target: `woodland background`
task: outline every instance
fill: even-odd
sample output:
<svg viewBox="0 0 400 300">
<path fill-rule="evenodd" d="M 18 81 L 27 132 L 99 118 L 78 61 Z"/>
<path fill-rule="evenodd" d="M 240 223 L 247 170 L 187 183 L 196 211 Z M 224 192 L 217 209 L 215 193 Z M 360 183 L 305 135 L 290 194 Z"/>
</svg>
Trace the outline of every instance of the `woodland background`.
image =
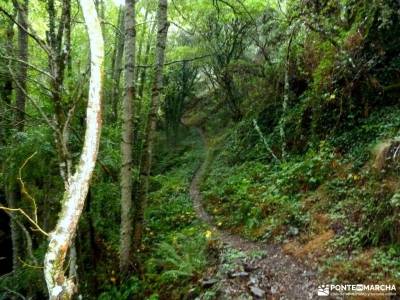
<svg viewBox="0 0 400 300">
<path fill-rule="evenodd" d="M 218 298 L 218 288 L 205 290 L 199 280 L 214 267 L 221 252 L 208 225 L 197 218 L 189 194 L 189 185 L 201 161 L 207 160 L 207 171 L 201 186 L 205 208 L 214 218 L 216 226 L 252 240 L 281 244 L 286 252 L 314 266 L 322 278 L 342 283 L 400 282 L 399 164 L 400 94 L 400 2 L 393 0 L 288 0 L 284 1 L 238 0 L 214 0 L 128 1 L 124 6 L 109 0 L 95 0 L 105 43 L 104 77 L 100 150 L 81 218 L 63 268 L 67 273 L 73 271 L 79 294 L 88 299 L 182 299 L 187 297 Z M 52 231 L 56 224 L 68 178 L 79 158 L 83 143 L 90 68 L 89 44 L 81 9 L 75 0 L 2 0 L 0 7 L 0 201 L 3 207 L 20 208 L 46 232 Z M 9 297 L 39 299 L 47 297 L 42 265 L 49 240 L 20 212 L 1 210 L 0 215 L 0 300 Z M 199 129 L 206 141 L 204 146 Z"/>
</svg>

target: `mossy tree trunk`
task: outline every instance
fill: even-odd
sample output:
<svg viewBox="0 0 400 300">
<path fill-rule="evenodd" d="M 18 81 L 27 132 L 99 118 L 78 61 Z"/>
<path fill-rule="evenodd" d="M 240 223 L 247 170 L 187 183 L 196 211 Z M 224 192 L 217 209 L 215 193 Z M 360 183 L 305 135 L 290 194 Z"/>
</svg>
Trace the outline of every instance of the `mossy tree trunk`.
<svg viewBox="0 0 400 300">
<path fill-rule="evenodd" d="M 51 90 L 51 98 L 54 109 L 54 128 L 55 142 L 59 161 L 60 173 L 66 187 L 69 185 L 69 180 L 72 174 L 72 157 L 68 149 L 69 131 L 69 124 L 73 111 L 73 107 L 66 113 L 63 96 L 65 73 L 66 65 L 71 64 L 70 49 L 71 11 L 71 0 L 62 0 L 62 11 L 58 26 L 56 26 L 56 21 L 57 17 L 56 8 L 54 0 L 47 0 L 47 8 L 49 20 L 48 27 L 47 42 L 51 49 L 48 54 L 48 60 L 50 72 L 52 76 L 49 83 Z"/>
</svg>

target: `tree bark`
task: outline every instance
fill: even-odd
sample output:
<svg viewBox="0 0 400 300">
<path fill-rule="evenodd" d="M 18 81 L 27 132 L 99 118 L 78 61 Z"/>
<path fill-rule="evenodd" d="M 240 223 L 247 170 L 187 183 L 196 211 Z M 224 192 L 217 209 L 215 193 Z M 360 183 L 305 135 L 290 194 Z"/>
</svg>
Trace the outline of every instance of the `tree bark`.
<svg viewBox="0 0 400 300">
<path fill-rule="evenodd" d="M 1 112 L 4 117 L 0 119 L 0 146 L 7 144 L 10 131 L 12 124 L 12 118 L 6 118 L 8 106 L 12 104 L 12 98 L 13 86 L 11 73 L 7 78 L 4 78 L 3 84 L 3 88 L 0 88 L 0 102 L 3 102 L 7 105 L 1 105 Z M 18 258 L 21 254 L 22 247 L 21 232 L 17 225 L 17 214 L 10 211 L 10 228 L 12 247 L 12 263 L 13 271 L 16 271 L 20 265 Z M 7 52 L 11 53 L 15 50 L 13 43 L 14 31 L 13 27 L 14 23 L 10 20 L 7 27 L 6 36 L 7 37 L 6 48 Z M 12 208 L 16 206 L 15 201 L 16 196 L 15 193 L 15 188 L 10 189 L 7 183 L 4 186 L 7 205 Z M 7 167 L 2 161 L 1 165 L 4 174 Z M 17 13 L 18 9 L 16 6 L 15 13 Z"/>
<path fill-rule="evenodd" d="M 22 232 L 18 225 L 18 214 L 11 212 L 10 224 L 10 228 L 12 245 L 12 251 L 13 255 L 12 260 L 13 271 L 16 271 L 21 265 L 21 259 L 24 259 L 23 242 Z M 11 184 L 9 188 L 6 187 L 6 193 L 7 203 L 10 208 L 18 208 L 17 201 L 19 191 L 14 181 L 14 184 Z"/>
<path fill-rule="evenodd" d="M 11 104 L 12 98 L 12 88 L 13 90 L 12 81 L 12 76 L 7 77 L 9 78 L 5 78 L 4 84 L 4 88 L 0 90 L 0 98 L 8 104 Z M 6 43 L 6 51 L 10 53 L 15 50 L 14 49 L 13 41 L 14 35 L 14 30 L 13 28 L 14 24 L 10 19 L 8 22 L 6 33 L 7 42 Z M 14 10 L 17 12 L 17 9 Z"/>
<path fill-rule="evenodd" d="M 286 160 L 286 146 L 287 148 L 286 137 L 285 128 L 287 109 L 288 105 L 290 88 L 289 81 L 289 63 L 287 60 L 285 68 L 284 83 L 283 101 L 282 104 L 282 114 L 280 122 L 280 127 L 281 149 L 281 154 L 282 160 Z"/>
<path fill-rule="evenodd" d="M 27 64 L 19 63 L 17 71 L 17 79 L 19 83 L 16 89 L 16 105 L 17 109 L 16 116 L 16 126 L 19 131 L 23 131 L 24 127 L 25 119 L 25 108 L 26 98 L 25 91 L 27 91 Z M 17 6 L 18 12 L 18 21 L 20 24 L 22 26 L 18 27 L 18 55 L 20 60 L 24 62 L 28 62 L 28 34 L 21 27 L 26 28 L 28 28 L 28 0 L 24 0 Z"/>
<path fill-rule="evenodd" d="M 153 33 L 155 29 L 156 23 L 154 21 L 150 31 L 148 35 L 146 46 L 144 54 L 143 65 L 145 65 L 145 66 L 149 63 L 151 46 L 153 38 Z M 142 68 L 140 73 L 139 80 L 138 94 L 138 98 L 141 102 L 143 97 L 145 84 L 146 82 L 147 68 Z M 138 113 L 140 113 L 140 110 L 138 110 Z"/>
<path fill-rule="evenodd" d="M 70 109 L 68 115 L 63 106 L 63 85 L 65 77 L 65 68 L 71 60 L 70 52 L 71 5 L 70 0 L 63 0 L 62 5 L 62 11 L 58 27 L 56 29 L 56 10 L 54 0 L 47 0 L 47 8 L 49 19 L 47 38 L 51 51 L 48 57 L 50 72 L 52 76 L 49 84 L 51 88 L 51 96 L 54 108 L 55 133 L 54 131 L 56 148 L 59 160 L 60 174 L 64 182 L 66 189 L 69 184 L 69 180 L 72 174 L 72 158 L 68 149 L 69 129 L 69 120 L 72 116 Z"/>
<path fill-rule="evenodd" d="M 101 97 L 103 78 L 104 43 L 100 24 L 93 1 L 89 0 L 79 0 L 89 37 L 91 57 L 91 70 L 87 111 L 86 118 L 86 127 L 84 143 L 79 163 L 67 189 L 64 194 L 61 212 L 54 231 L 50 233 L 50 239 L 44 262 L 44 273 L 50 299 L 70 299 L 75 291 L 74 278 L 67 277 L 64 273 L 64 264 L 67 252 L 75 235 L 77 226 L 84 204 L 95 165 L 97 157 L 100 139 L 101 127 Z"/>
<path fill-rule="evenodd" d="M 19 63 L 16 65 L 17 69 L 17 75 L 16 79 L 18 82 L 16 90 L 16 103 L 15 126 L 19 132 L 24 132 L 26 99 L 27 81 L 27 64 L 23 63 Z M 28 28 L 28 0 L 25 0 L 20 3 L 14 1 L 14 6 L 17 12 L 18 22 L 21 25 L 18 27 L 17 40 L 17 44 L 18 58 L 23 62 L 28 62 L 28 35 L 23 28 Z M 19 268 L 24 257 L 23 241 L 22 232 L 17 222 L 19 217 L 16 213 L 12 213 L 10 224 L 13 253 L 13 270 L 15 271 Z M 20 199 L 20 190 L 16 178 L 11 178 L 9 187 L 6 187 L 7 200 L 10 208 L 15 208 L 19 207 L 18 199 Z"/>
<path fill-rule="evenodd" d="M 287 47 L 286 58 L 285 63 L 284 86 L 282 106 L 282 112 L 279 126 L 281 142 L 281 156 L 283 161 L 285 160 L 287 155 L 286 150 L 287 145 L 286 140 L 285 126 L 286 120 L 287 111 L 290 94 L 290 83 L 289 79 L 290 65 L 290 56 L 291 46 L 294 35 L 294 31 L 292 31 L 290 35 L 289 41 Z"/>
<path fill-rule="evenodd" d="M 133 160 L 135 165 L 137 165 L 139 170 L 140 166 L 142 148 L 142 143 L 144 135 L 140 129 L 142 124 L 147 121 L 145 117 L 142 121 L 142 113 L 143 99 L 144 91 L 146 86 L 147 74 L 147 68 L 137 68 L 138 84 L 138 90 L 136 98 L 136 102 L 137 104 L 135 108 L 136 114 L 135 113 L 136 122 L 134 128 L 134 144 L 135 148 Z M 156 22 L 152 22 L 152 25 L 147 37 L 146 46 L 143 56 L 143 61 L 138 62 L 146 66 L 149 62 L 151 54 L 151 47 L 153 40 L 154 32 L 156 28 Z M 138 181 L 136 181 L 134 191 L 134 203 L 136 203 L 138 198 Z"/>
<path fill-rule="evenodd" d="M 141 243 L 143 230 L 144 214 L 145 207 L 146 207 L 150 173 L 152 161 L 152 152 L 155 134 L 157 118 L 157 113 L 160 100 L 160 96 L 163 86 L 163 67 L 165 59 L 165 52 L 169 23 L 167 19 L 167 14 L 168 4 L 167 0 L 159 0 L 157 16 L 157 34 L 156 59 L 154 69 L 154 79 L 151 98 L 151 105 L 147 123 L 144 147 L 140 170 L 140 182 L 138 202 L 135 208 L 134 220 L 135 224 L 134 239 L 134 248 L 139 250 Z"/>
<path fill-rule="evenodd" d="M 112 115 L 112 119 L 111 117 L 112 122 L 116 122 L 118 118 L 118 106 L 120 95 L 120 82 L 122 67 L 122 61 L 124 49 L 124 37 L 121 32 L 124 32 L 124 19 L 125 9 L 121 6 L 119 10 L 118 21 L 118 26 L 119 32 L 116 33 L 114 51 L 112 62 L 112 78 L 111 97 Z"/>
<path fill-rule="evenodd" d="M 121 218 L 120 241 L 120 272 L 125 273 L 129 270 L 132 246 L 132 194 L 133 178 L 132 169 L 133 163 L 132 159 L 133 147 L 133 114 L 134 116 L 133 106 L 135 95 L 135 38 L 136 34 L 135 25 L 135 6 L 136 0 L 126 0 L 125 5 L 125 68 L 125 94 L 123 102 L 122 120 L 123 118 L 121 149 L 122 155 L 121 178 Z"/>
<path fill-rule="evenodd" d="M 147 25 L 148 19 L 149 9 L 147 6 L 146 8 L 141 33 L 139 38 L 138 39 L 137 53 L 136 60 L 138 63 L 139 64 L 142 60 L 142 54 L 143 46 L 145 42 L 145 38 L 147 30 Z M 136 68 L 135 73 L 135 77 L 138 78 L 139 76 L 139 74 L 140 68 Z M 151 42 L 150 39 L 149 42 Z"/>
</svg>

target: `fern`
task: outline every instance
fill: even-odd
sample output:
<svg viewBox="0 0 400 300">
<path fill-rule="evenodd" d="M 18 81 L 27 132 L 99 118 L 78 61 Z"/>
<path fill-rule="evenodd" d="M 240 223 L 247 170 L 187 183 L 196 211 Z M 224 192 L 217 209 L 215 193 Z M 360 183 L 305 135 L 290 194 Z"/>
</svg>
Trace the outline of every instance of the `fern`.
<svg viewBox="0 0 400 300">
<path fill-rule="evenodd" d="M 200 238 L 189 240 L 183 236 L 177 239 L 177 244 L 172 244 L 165 242 L 160 243 L 157 250 L 158 263 L 164 270 L 161 275 L 161 280 L 167 282 L 179 280 L 188 280 L 199 274 L 207 263 L 206 254 L 204 243 Z"/>
</svg>

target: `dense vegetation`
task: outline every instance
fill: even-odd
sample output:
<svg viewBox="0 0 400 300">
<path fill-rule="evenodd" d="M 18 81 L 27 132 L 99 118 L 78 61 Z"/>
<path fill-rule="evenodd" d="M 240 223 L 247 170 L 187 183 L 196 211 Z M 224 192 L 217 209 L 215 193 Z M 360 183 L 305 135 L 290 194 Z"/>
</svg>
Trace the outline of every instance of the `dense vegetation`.
<svg viewBox="0 0 400 300">
<path fill-rule="evenodd" d="M 105 53 L 102 96 L 102 129 L 99 152 L 88 192 L 82 193 L 85 204 L 77 227 L 72 232 L 59 267 L 64 288 L 71 278 L 77 288 L 73 293 L 91 299 L 218 299 L 218 285 L 206 288 L 203 280 L 225 271 L 241 254 L 220 244 L 212 227 L 197 216 L 189 193 L 191 181 L 204 160 L 206 168 L 201 185 L 203 205 L 217 228 L 259 243 L 279 244 L 284 251 L 315 269 L 322 283 L 391 283 L 400 287 L 400 176 L 399 172 L 400 126 L 400 3 L 392 0 L 285 0 L 220 0 L 126 1 L 125 6 L 110 0 L 95 0 L 105 44 Z M 0 203 L 0 299 L 19 298 L 42 299 L 48 296 L 49 283 L 43 274 L 50 248 L 48 234 L 58 227 L 62 207 L 68 207 L 73 175 L 80 172 L 87 161 L 79 162 L 85 141 L 86 113 L 91 91 L 94 65 L 90 53 L 99 44 L 89 43 L 90 25 L 82 13 L 83 0 L 78 3 L 68 0 L 5 0 L 0 5 Z"/>
</svg>

